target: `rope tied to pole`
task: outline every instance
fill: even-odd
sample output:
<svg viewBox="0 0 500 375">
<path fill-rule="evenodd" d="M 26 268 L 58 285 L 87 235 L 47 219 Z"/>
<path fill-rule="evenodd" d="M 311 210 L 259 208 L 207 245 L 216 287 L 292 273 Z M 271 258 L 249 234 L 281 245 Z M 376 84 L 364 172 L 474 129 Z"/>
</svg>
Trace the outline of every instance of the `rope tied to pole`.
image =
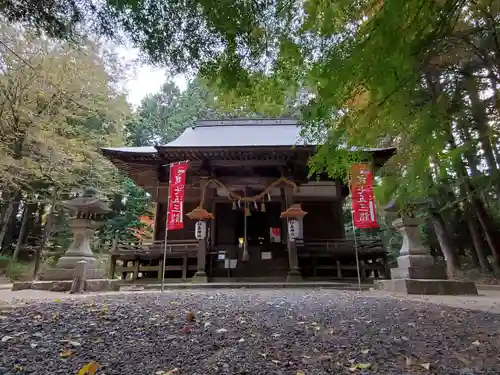
<svg viewBox="0 0 500 375">
<path fill-rule="evenodd" d="M 296 192 L 298 188 L 297 184 L 291 180 L 285 177 L 281 177 L 272 183 L 260 193 L 254 196 L 242 196 L 231 191 L 225 184 L 220 181 L 216 179 L 212 179 L 208 180 L 202 190 L 201 199 L 199 207 L 203 207 L 205 200 L 205 196 L 206 190 L 209 185 L 213 183 L 219 187 L 226 190 L 228 193 L 228 198 L 232 200 L 247 202 L 258 201 L 262 200 L 268 194 L 270 190 L 284 183 L 293 187 L 294 192 Z"/>
</svg>

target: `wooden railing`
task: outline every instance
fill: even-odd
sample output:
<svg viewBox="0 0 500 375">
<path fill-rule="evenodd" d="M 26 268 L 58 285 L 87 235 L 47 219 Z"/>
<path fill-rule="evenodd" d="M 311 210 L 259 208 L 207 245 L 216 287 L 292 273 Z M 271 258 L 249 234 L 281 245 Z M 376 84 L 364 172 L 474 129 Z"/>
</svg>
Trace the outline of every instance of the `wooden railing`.
<svg viewBox="0 0 500 375">
<path fill-rule="evenodd" d="M 142 242 L 115 241 L 110 252 L 111 255 L 122 256 L 131 256 L 147 258 L 161 256 L 164 251 L 164 241 L 153 241 L 148 243 Z M 196 253 L 199 245 L 197 240 L 193 239 L 194 240 L 167 240 L 167 252 L 170 256 L 174 254 Z"/>
<path fill-rule="evenodd" d="M 357 274 L 357 266 L 355 262 L 355 245 L 357 245 L 359 258 L 359 268 L 361 279 L 365 279 L 373 275 L 373 277 L 388 277 L 389 273 L 386 252 L 380 240 L 357 240 L 357 241 L 346 239 L 327 239 L 325 240 L 317 240 L 307 241 L 297 247 L 298 255 L 308 267 L 310 273 L 314 278 L 321 272 L 340 278 L 344 278 L 347 272 L 353 275 Z M 304 266 L 303 272 L 307 272 Z"/>
<path fill-rule="evenodd" d="M 298 247 L 298 253 L 309 253 L 329 255 L 350 255 L 355 253 L 355 246 L 357 245 L 359 255 L 369 255 L 384 254 L 385 252 L 384 248 L 380 240 L 358 240 L 356 241 L 348 239 L 314 239 L 302 243 L 304 244 L 297 243 Z"/>
</svg>

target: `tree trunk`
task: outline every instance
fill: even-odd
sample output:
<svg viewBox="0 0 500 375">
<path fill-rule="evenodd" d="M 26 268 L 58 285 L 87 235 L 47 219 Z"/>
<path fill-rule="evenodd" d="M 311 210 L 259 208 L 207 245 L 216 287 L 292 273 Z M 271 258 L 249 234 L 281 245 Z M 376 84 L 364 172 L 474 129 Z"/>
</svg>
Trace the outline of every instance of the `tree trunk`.
<svg viewBox="0 0 500 375">
<path fill-rule="evenodd" d="M 12 199 L 8 204 L 4 213 L 2 220 L 2 225 L 0 231 L 0 246 L 2 244 L 8 229 L 8 228 L 13 211 L 14 207 L 14 202 Z M 3 251 L 3 246 L 2 249 Z"/>
<path fill-rule="evenodd" d="M 32 233 L 33 233 L 33 237 L 37 238 L 41 238 L 43 233 L 43 216 L 45 212 L 46 206 L 45 204 L 41 203 L 40 203 L 37 208 L 37 212 L 35 221 Z"/>
<path fill-rule="evenodd" d="M 28 222 L 30 217 L 31 217 L 33 209 L 33 205 L 34 204 L 30 203 L 25 204 L 25 205 L 23 213 L 21 226 L 15 249 L 13 256 L 13 261 L 17 261 L 19 257 L 20 252 L 25 240 L 28 227 Z"/>
<path fill-rule="evenodd" d="M 490 172 L 490 174 L 493 179 L 493 185 L 499 198 L 500 196 L 500 181 L 498 177 L 498 170 L 489 134 L 490 132 L 490 128 L 488 124 L 488 118 L 486 113 L 485 104 L 480 100 L 476 79 L 473 75 L 466 76 L 465 83 L 466 87 L 471 103 L 471 109 L 474 120 L 474 126 L 479 135 L 479 138 L 486 163 Z"/>
<path fill-rule="evenodd" d="M 35 256 L 35 262 L 33 272 L 33 280 L 37 280 L 41 261 L 41 256 L 46 244 L 49 239 L 51 235 L 54 218 L 55 209 L 56 201 L 56 193 L 54 193 L 51 204 L 49 212 L 47 216 L 46 222 L 43 228 L 43 232 L 42 236 L 41 241 L 37 249 Z"/>
<path fill-rule="evenodd" d="M 476 255 L 477 261 L 479 265 L 484 272 L 491 272 L 492 268 L 490 264 L 484 251 L 484 239 L 482 235 L 481 230 L 476 220 L 478 219 L 475 216 L 471 217 L 473 215 L 469 208 L 467 217 L 467 222 L 470 234 L 471 234 L 473 245 L 472 253 Z"/>
<path fill-rule="evenodd" d="M 14 200 L 11 215 L 7 225 L 7 228 L 5 236 L 3 239 L 2 249 L 10 251 L 12 245 L 15 237 L 15 232 L 17 228 L 17 219 L 19 211 L 20 204 L 23 197 L 22 193 L 19 189 L 14 196 Z"/>
<path fill-rule="evenodd" d="M 469 198 L 464 203 L 464 215 L 470 232 L 478 262 L 482 270 L 486 272 L 491 272 L 492 268 L 487 258 L 484 248 L 485 244 L 480 223 L 478 225 L 478 218 L 475 214 L 476 210 L 473 209 Z M 476 150 L 476 145 L 471 135 L 467 124 L 462 121 L 459 124 L 461 138 L 466 147 L 464 154 L 471 172 L 472 177 L 478 177 L 480 174 L 478 167 L 477 156 L 474 150 Z M 461 183 L 459 188 L 461 197 L 466 198 L 468 195 L 465 183 Z M 466 172 L 464 168 L 459 167 L 460 170 L 459 177 L 465 178 L 462 173 Z M 451 147 L 455 147 L 454 143 Z M 461 163 L 461 161 L 457 161 L 457 163 Z M 484 205 L 481 201 L 480 205 Z"/>
<path fill-rule="evenodd" d="M 457 275 L 457 274 L 460 269 L 460 261 L 450 236 L 447 230 L 443 219 L 441 215 L 437 212 L 433 210 L 430 210 L 430 219 L 437 237 L 446 262 L 448 276 L 452 278 Z"/>
</svg>

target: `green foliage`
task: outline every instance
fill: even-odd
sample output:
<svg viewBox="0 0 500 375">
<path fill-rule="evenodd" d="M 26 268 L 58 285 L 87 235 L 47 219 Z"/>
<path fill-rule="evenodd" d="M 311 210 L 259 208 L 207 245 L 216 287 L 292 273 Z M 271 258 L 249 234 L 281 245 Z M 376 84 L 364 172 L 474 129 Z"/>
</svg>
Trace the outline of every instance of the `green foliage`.
<svg viewBox="0 0 500 375">
<path fill-rule="evenodd" d="M 31 267 L 27 264 L 16 262 L 11 261 L 8 266 L 6 270 L 6 276 L 12 281 L 19 281 L 25 279 L 30 272 Z"/>
<path fill-rule="evenodd" d="M 7 269 L 8 266 L 11 260 L 12 259 L 8 256 L 4 255 L 0 255 L 0 270 Z"/>
<path fill-rule="evenodd" d="M 210 93 L 203 101 L 195 94 L 189 111 L 173 109 L 167 100 L 178 102 L 183 95 L 167 84 L 163 92 L 142 105 L 137 121 L 129 127 L 129 141 L 134 144 L 168 142 L 198 115 L 215 113 L 222 108 L 238 113 L 274 115 L 300 113 L 305 124 L 304 132 L 315 141 L 322 143 L 311 163 L 313 174 L 327 173 L 332 177 L 345 180 L 350 163 L 367 159 L 363 154 L 352 156 L 348 151 L 352 148 L 397 146 L 399 152 L 379 172 L 376 191 L 378 202 L 385 203 L 397 196 L 404 209 L 408 210 L 414 200 L 426 198 L 430 209 L 444 217 L 446 222 L 473 222 L 481 216 L 480 237 L 485 236 L 500 265 L 500 248 L 494 244 L 493 222 L 498 221 L 500 182 L 498 138 L 499 134 L 500 73 L 498 67 L 500 24 L 500 11 L 495 1 L 417 0 L 306 1 L 286 0 L 248 2 L 243 0 L 139 1 L 108 2 L 83 13 L 81 4 L 65 0 L 58 0 L 43 7 L 33 7 L 27 15 L 13 11 L 14 3 L 10 1 L 0 10 L 9 17 L 59 35 L 73 35 L 77 24 L 86 17 L 93 17 L 98 31 L 111 36 L 120 27 L 153 62 L 163 64 L 174 71 L 195 71 L 210 84 Z M 56 12 L 67 2 L 68 9 L 64 14 Z M 453 230 L 445 229 L 455 233 L 461 232 L 456 224 Z"/>
</svg>

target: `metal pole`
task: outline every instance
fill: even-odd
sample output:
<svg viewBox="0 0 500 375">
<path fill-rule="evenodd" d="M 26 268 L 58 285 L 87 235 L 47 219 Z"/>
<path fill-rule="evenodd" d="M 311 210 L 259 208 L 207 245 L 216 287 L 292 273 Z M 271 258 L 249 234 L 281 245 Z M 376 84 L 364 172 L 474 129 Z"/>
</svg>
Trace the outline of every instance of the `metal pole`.
<svg viewBox="0 0 500 375">
<path fill-rule="evenodd" d="M 246 212 L 247 214 L 247 209 L 249 210 L 248 204 L 245 200 L 244 205 L 244 211 L 243 209 L 244 217 L 244 237 L 243 250 L 243 254 L 246 254 L 248 250 L 247 245 L 247 217 Z"/>
<path fill-rule="evenodd" d="M 356 230 L 354 223 L 354 215 L 352 207 L 352 193 L 350 184 L 349 180 L 348 186 L 349 190 L 349 194 L 351 198 L 351 219 L 352 223 L 354 240 L 355 254 L 357 271 L 358 283 L 358 288 L 360 292 L 361 290 L 361 280 L 360 269 L 358 252 L 358 248 L 356 234 L 355 230 Z"/>
<path fill-rule="evenodd" d="M 161 292 L 165 291 L 164 290 L 165 276 L 166 261 L 167 251 L 167 243 L 168 229 L 169 207 L 170 194 L 171 184 L 171 174 L 169 170 L 169 182 L 168 187 L 167 206 L 166 219 L 165 228 L 164 243 L 163 256 L 162 271 Z M 171 168 L 171 164 L 168 164 L 169 168 Z"/>
</svg>

